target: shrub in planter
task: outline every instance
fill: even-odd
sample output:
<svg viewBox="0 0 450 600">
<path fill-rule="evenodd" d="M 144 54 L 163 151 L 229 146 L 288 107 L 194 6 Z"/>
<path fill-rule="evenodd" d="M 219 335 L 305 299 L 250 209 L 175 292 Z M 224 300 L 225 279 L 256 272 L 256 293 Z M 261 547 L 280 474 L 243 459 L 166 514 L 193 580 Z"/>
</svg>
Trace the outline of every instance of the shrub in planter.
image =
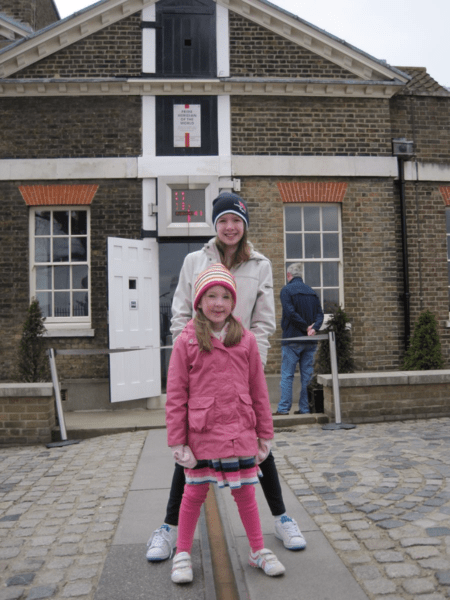
<svg viewBox="0 0 450 600">
<path fill-rule="evenodd" d="M 404 358 L 403 367 L 404 370 L 436 370 L 444 368 L 444 362 L 441 351 L 441 346 L 438 333 L 437 322 L 433 314 L 428 310 L 420 314 L 416 323 L 412 337 Z"/>
<path fill-rule="evenodd" d="M 349 322 L 349 317 L 339 305 L 332 312 L 327 324 L 327 327 L 320 331 L 321 334 L 327 334 L 332 330 L 335 334 L 336 349 L 338 369 L 338 373 L 353 373 L 356 368 L 353 352 L 353 347 L 351 333 L 347 326 Z M 331 373 L 330 345 L 328 340 L 322 340 L 319 345 L 315 361 L 314 374 L 308 389 L 310 400 L 310 408 L 316 412 L 323 412 L 323 386 L 317 383 L 317 375 Z"/>
<path fill-rule="evenodd" d="M 50 381 L 50 373 L 45 341 L 43 335 L 45 331 L 44 320 L 41 309 L 37 300 L 33 299 L 27 311 L 27 317 L 24 324 L 18 354 L 18 377 L 19 381 L 29 383 Z"/>
</svg>

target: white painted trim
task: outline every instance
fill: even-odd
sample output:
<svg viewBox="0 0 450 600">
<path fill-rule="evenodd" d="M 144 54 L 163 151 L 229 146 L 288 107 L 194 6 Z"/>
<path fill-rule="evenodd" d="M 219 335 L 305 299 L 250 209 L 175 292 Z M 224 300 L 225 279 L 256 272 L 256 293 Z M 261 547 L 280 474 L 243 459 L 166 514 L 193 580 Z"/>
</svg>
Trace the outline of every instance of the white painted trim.
<svg viewBox="0 0 450 600">
<path fill-rule="evenodd" d="M 124 179 L 137 177 L 137 159 L 133 157 L 124 157 L 122 158 L 99 158 L 51 159 L 14 159 L 0 160 L 0 181 L 19 180 L 38 180 L 103 179 Z"/>
<path fill-rule="evenodd" d="M 352 177 L 397 177 L 397 159 L 393 157 L 364 157 L 288 156 L 232 156 L 232 175 L 237 177 L 250 176 L 329 176 Z"/>
<path fill-rule="evenodd" d="M 156 103 L 155 96 L 144 96 L 142 99 L 142 140 L 143 156 L 156 156 Z"/>
<path fill-rule="evenodd" d="M 227 157 L 209 156 L 205 157 L 165 156 L 152 157 L 148 156 L 138 157 L 138 177 L 147 178 L 151 178 L 164 176 L 169 177 L 182 175 L 191 176 L 224 177 L 230 177 L 231 171 L 231 157 Z"/>
<path fill-rule="evenodd" d="M 142 207 L 143 211 L 142 218 L 142 228 L 146 231 L 156 231 L 156 216 L 152 215 L 151 205 L 157 205 L 156 179 L 143 179 L 142 186 Z"/>
<path fill-rule="evenodd" d="M 160 176 L 191 175 L 225 177 L 266 176 L 279 176 L 306 177 L 310 176 L 357 177 L 376 177 L 398 179 L 397 161 L 395 157 L 260 156 L 230 156 L 226 151 L 225 130 L 224 137 L 220 142 L 221 156 L 193 157 L 163 156 L 157 157 L 149 153 L 140 157 L 103 158 L 99 159 L 80 158 L 68 159 L 12 159 L 0 160 L 0 181 L 23 180 L 41 180 L 104 179 L 156 178 Z M 418 181 L 442 182 L 448 185 L 450 181 L 450 163 L 441 164 L 433 163 L 418 163 Z M 416 164 L 412 162 L 405 162 L 405 180 L 416 181 Z M 219 129 L 225 128 L 222 124 Z"/>
<path fill-rule="evenodd" d="M 439 163 L 424 163 L 413 161 L 405 161 L 404 166 L 405 180 L 410 181 L 438 181 L 446 183 L 450 182 L 450 163 L 443 164 Z"/>
<path fill-rule="evenodd" d="M 217 77 L 230 77 L 229 52 L 229 13 L 227 9 L 219 4 L 216 4 L 216 44 L 217 66 Z"/>
<path fill-rule="evenodd" d="M 156 73 L 156 30 L 149 28 L 142 28 L 142 71 L 145 73 Z M 142 21 L 155 22 L 156 18 L 155 4 L 147 7 L 142 11 Z"/>
<path fill-rule="evenodd" d="M 230 96 L 225 95 L 223 96 L 218 96 L 217 100 L 218 120 L 218 152 L 221 157 L 231 157 L 231 115 Z"/>
<path fill-rule="evenodd" d="M 48 338 L 71 337 L 95 337 L 95 330 L 91 328 L 85 328 L 87 329 L 79 328 L 67 328 L 67 326 L 63 328 L 50 328 L 50 325 L 47 325 L 43 337 Z"/>
</svg>

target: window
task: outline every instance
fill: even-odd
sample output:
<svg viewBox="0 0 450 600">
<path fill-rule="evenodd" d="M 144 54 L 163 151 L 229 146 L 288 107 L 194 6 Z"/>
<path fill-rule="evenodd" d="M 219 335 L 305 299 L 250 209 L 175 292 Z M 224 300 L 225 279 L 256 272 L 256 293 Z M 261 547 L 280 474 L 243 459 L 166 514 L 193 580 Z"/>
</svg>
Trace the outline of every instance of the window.
<svg viewBox="0 0 450 600">
<path fill-rule="evenodd" d="M 88 209 L 60 207 L 56 208 L 32 208 L 31 217 L 31 295 L 37 298 L 46 321 L 46 328 L 54 328 L 60 325 L 76 324 L 77 327 L 90 327 L 89 217 Z"/>
<path fill-rule="evenodd" d="M 296 203 L 294 204 L 285 204 L 284 212 L 285 222 L 285 249 L 286 267 L 295 262 L 302 262 L 304 266 L 304 281 L 318 293 L 325 313 L 330 313 L 335 306 L 343 304 L 342 265 L 342 247 L 340 213 L 340 204 L 316 204 Z"/>
</svg>

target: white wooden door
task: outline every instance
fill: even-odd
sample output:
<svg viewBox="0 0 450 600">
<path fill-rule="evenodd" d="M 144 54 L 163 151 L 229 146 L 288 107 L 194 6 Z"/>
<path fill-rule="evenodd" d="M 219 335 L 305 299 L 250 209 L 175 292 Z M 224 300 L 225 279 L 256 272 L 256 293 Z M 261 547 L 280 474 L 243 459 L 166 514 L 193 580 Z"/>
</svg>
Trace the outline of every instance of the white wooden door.
<svg viewBox="0 0 450 600">
<path fill-rule="evenodd" d="M 127 401 L 158 396 L 161 392 L 159 322 L 159 292 L 158 245 L 155 239 L 133 240 L 117 238 L 108 238 L 108 299 L 109 321 L 109 349 L 121 349 L 140 348 L 136 351 L 110 354 L 110 402 Z"/>
</svg>

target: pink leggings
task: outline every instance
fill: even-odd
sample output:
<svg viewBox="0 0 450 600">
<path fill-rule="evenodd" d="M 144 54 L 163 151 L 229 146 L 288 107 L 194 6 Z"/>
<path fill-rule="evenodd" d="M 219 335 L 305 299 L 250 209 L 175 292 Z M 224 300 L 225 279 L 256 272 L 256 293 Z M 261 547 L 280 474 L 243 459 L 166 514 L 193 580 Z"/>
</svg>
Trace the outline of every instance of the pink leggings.
<svg viewBox="0 0 450 600">
<path fill-rule="evenodd" d="M 209 487 L 209 483 L 194 485 L 185 484 L 180 510 L 178 531 L 177 552 L 191 552 L 192 545 L 196 526 L 200 515 L 201 508 L 206 499 Z M 264 547 L 264 542 L 256 499 L 254 485 L 245 485 L 240 488 L 231 490 L 233 496 L 235 501 L 250 544 L 251 549 L 254 553 Z"/>
</svg>

